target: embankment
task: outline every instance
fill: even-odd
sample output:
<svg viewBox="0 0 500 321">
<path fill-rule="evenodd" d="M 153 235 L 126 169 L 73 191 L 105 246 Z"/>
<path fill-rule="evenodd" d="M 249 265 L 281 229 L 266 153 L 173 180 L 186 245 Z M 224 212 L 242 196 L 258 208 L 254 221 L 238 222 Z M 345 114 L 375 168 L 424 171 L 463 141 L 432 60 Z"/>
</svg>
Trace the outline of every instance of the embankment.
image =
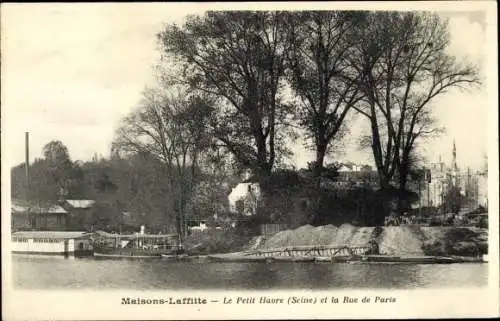
<svg viewBox="0 0 500 321">
<path fill-rule="evenodd" d="M 367 245 L 370 241 L 378 243 L 380 254 L 401 256 L 442 255 L 471 256 L 487 253 L 487 230 L 473 227 L 449 227 L 435 226 L 431 227 L 411 226 L 365 227 L 357 227 L 347 224 L 338 227 L 330 225 L 315 227 L 306 225 L 293 230 L 282 231 L 265 240 L 260 239 L 258 243 L 252 243 L 252 249 L 263 249 L 305 245 L 336 245 L 359 246 Z"/>
</svg>

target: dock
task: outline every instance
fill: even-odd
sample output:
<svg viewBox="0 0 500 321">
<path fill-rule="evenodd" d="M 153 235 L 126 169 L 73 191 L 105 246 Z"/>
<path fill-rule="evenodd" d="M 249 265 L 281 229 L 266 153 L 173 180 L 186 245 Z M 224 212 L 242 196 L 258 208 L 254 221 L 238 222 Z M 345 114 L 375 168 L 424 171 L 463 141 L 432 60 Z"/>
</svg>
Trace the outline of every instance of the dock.
<svg viewBox="0 0 500 321">
<path fill-rule="evenodd" d="M 364 255 L 370 252 L 371 248 L 370 246 L 359 246 L 337 245 L 306 245 L 304 246 L 299 246 L 275 248 L 248 251 L 244 252 L 244 255 L 249 256 L 280 257 L 344 257 Z"/>
<path fill-rule="evenodd" d="M 335 263 L 385 264 L 439 264 L 462 263 L 483 263 L 486 261 L 476 258 L 450 256 L 413 256 L 375 255 L 370 253 L 372 248 L 369 246 L 323 245 L 313 245 L 309 246 L 299 246 L 265 249 L 223 254 L 208 255 L 207 258 L 213 261 L 222 262 L 312 262 Z"/>
</svg>

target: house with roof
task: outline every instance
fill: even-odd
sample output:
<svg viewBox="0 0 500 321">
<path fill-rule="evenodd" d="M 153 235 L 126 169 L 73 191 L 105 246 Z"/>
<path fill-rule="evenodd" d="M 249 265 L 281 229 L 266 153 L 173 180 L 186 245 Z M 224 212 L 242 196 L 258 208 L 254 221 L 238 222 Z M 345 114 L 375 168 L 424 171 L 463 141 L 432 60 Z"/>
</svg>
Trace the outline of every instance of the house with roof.
<svg viewBox="0 0 500 321">
<path fill-rule="evenodd" d="M 34 230 L 47 231 L 57 231 L 61 230 L 63 231 L 67 229 L 68 219 L 69 213 L 61 206 L 56 204 L 52 205 L 36 205 L 24 203 L 13 199 L 11 207 L 11 227 L 12 231 Z"/>
<path fill-rule="evenodd" d="M 90 223 L 92 220 L 92 209 L 95 204 L 95 200 L 81 200 L 67 199 L 61 202 L 61 206 L 69 213 L 69 217 L 68 226 L 74 229 L 80 229 L 87 230 L 91 229 Z"/>
<path fill-rule="evenodd" d="M 240 183 L 232 189 L 228 196 L 229 208 L 230 212 L 243 214 L 247 216 L 254 215 L 257 210 L 257 206 L 261 196 L 261 192 L 259 184 L 254 182 L 244 182 Z"/>
<path fill-rule="evenodd" d="M 367 185 L 371 186 L 372 188 L 378 186 L 378 175 L 376 171 L 371 166 L 363 164 L 356 164 L 352 162 L 345 162 L 343 163 L 338 163 L 336 164 L 338 176 L 334 185 L 339 188 L 361 187 Z"/>
</svg>

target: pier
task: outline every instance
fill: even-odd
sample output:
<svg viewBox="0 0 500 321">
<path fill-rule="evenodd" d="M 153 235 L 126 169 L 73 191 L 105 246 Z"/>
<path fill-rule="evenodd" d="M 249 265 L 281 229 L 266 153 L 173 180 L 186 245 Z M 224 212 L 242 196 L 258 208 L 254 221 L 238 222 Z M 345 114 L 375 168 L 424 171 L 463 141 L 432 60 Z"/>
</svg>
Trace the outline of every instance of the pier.
<svg viewBox="0 0 500 321">
<path fill-rule="evenodd" d="M 337 245 L 306 245 L 304 246 L 297 246 L 265 249 L 249 251 L 244 252 L 243 255 L 248 256 L 273 257 L 337 257 L 354 256 L 365 255 L 371 250 L 371 246 L 359 246 Z"/>
</svg>

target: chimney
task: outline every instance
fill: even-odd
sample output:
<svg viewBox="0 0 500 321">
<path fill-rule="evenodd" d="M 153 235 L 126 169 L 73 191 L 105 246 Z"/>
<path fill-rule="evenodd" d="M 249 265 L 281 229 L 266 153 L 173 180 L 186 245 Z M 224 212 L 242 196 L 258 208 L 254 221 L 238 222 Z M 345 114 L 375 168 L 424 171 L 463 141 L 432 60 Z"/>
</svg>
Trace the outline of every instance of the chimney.
<svg viewBox="0 0 500 321">
<path fill-rule="evenodd" d="M 29 132 L 26 132 L 25 135 L 25 169 L 26 173 L 27 189 L 27 199 L 29 199 L 30 181 L 29 168 L 30 170 L 29 159 Z"/>
</svg>

